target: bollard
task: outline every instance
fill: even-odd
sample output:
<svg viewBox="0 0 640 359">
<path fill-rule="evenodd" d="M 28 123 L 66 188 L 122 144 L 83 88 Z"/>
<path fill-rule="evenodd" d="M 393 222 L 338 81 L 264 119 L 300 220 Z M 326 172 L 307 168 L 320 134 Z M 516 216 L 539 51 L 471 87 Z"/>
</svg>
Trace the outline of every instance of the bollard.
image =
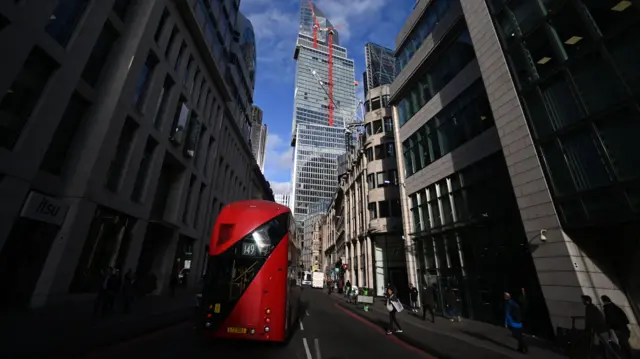
<svg viewBox="0 0 640 359">
<path fill-rule="evenodd" d="M 368 304 L 366 302 L 364 305 L 364 311 L 367 312 L 368 312 L 369 308 Z M 365 289 L 363 292 L 365 296 L 368 296 L 368 289 Z"/>
</svg>

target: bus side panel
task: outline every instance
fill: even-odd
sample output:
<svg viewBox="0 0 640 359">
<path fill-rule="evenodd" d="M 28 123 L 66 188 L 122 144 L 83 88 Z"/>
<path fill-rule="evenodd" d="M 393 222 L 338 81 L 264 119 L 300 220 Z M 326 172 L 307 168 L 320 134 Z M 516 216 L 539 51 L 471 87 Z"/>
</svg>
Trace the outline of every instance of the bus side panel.
<svg viewBox="0 0 640 359">
<path fill-rule="evenodd" d="M 280 341 L 284 340 L 285 304 L 286 279 L 288 258 L 286 241 L 282 240 L 276 247 L 227 318 L 214 334 L 214 337 L 239 339 Z M 240 334 L 228 333 L 227 328 L 247 328 L 247 334 Z M 251 329 L 255 329 L 255 335 L 250 334 Z M 271 309 L 271 314 L 266 314 L 267 309 Z M 271 318 L 269 323 L 265 322 L 267 317 Z M 268 338 L 265 330 L 269 326 Z"/>
</svg>

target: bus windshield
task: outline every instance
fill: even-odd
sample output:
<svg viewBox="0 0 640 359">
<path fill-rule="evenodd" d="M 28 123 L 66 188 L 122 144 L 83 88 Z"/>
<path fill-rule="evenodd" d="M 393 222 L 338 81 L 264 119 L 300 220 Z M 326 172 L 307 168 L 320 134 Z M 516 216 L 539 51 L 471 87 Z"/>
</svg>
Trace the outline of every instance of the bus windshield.
<svg viewBox="0 0 640 359">
<path fill-rule="evenodd" d="M 246 290 L 274 249 L 287 233 L 288 229 L 288 214 L 284 216 L 279 216 L 271 220 L 243 238 L 221 254 L 210 258 L 207 274 L 207 289 L 211 290 L 212 297 L 222 301 L 237 301 Z"/>
</svg>

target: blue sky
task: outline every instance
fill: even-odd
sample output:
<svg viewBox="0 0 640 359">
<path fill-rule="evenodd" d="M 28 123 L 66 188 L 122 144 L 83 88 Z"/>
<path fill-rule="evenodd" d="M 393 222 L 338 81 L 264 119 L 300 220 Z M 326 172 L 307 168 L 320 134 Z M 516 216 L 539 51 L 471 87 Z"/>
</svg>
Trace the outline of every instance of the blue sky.
<svg viewBox="0 0 640 359">
<path fill-rule="evenodd" d="M 257 79 L 253 103 L 263 109 L 263 120 L 268 126 L 267 150 L 265 164 L 265 174 L 275 192 L 288 192 L 290 188 L 290 179 L 292 163 L 292 150 L 290 142 L 293 106 L 295 62 L 292 58 L 299 24 L 299 14 L 300 0 L 241 0 L 241 11 L 251 20 L 256 34 L 257 44 Z M 334 25 L 339 27 L 341 45 L 347 48 L 349 57 L 354 59 L 356 64 L 356 79 L 361 85 L 356 89 L 359 99 L 363 97 L 362 76 L 365 67 L 364 50 L 365 43 L 370 41 L 394 49 L 395 37 L 415 4 L 415 0 L 315 0 L 314 2 L 325 14 Z"/>
</svg>

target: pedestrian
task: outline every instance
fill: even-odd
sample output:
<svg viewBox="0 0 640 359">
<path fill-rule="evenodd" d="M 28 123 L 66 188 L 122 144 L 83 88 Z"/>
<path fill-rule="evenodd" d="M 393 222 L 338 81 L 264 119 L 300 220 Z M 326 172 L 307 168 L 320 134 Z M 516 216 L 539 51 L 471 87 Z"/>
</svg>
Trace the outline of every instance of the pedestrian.
<svg viewBox="0 0 640 359">
<path fill-rule="evenodd" d="M 134 284 L 135 280 L 131 269 L 129 269 L 125 275 L 122 286 L 122 294 L 121 292 L 122 297 L 124 313 L 130 313 L 130 308 L 134 298 Z"/>
<path fill-rule="evenodd" d="M 585 306 L 585 328 L 590 337 L 590 340 L 594 340 L 594 335 L 598 342 L 598 349 L 593 348 L 600 351 L 602 356 L 606 358 L 608 357 L 607 352 L 613 352 L 613 348 L 609 345 L 612 339 L 609 332 L 609 327 L 602 312 L 593 304 L 591 296 L 585 295 L 581 296 L 582 301 Z"/>
<path fill-rule="evenodd" d="M 350 280 L 347 280 L 345 284 L 345 289 L 344 293 L 347 298 L 349 298 L 351 288 L 351 284 Z"/>
<path fill-rule="evenodd" d="M 528 332 L 531 330 L 529 320 L 529 313 L 528 315 L 529 308 L 525 288 L 521 288 L 521 290 L 517 300 L 518 305 L 520 306 L 522 318 L 523 330 L 524 332 Z"/>
<path fill-rule="evenodd" d="M 445 291 L 445 301 L 447 306 L 448 312 L 449 317 L 451 322 L 456 321 L 460 322 L 461 320 L 458 300 L 456 295 L 452 288 L 448 287 Z"/>
<path fill-rule="evenodd" d="M 397 333 L 402 333 L 402 329 L 396 318 L 396 314 L 402 311 L 403 307 L 396 295 L 394 289 L 388 287 L 387 292 L 386 307 L 389 312 L 389 324 L 386 335 L 392 334 L 394 327 L 394 322 L 397 327 L 395 331 Z"/>
<path fill-rule="evenodd" d="M 431 322 L 435 324 L 435 311 L 436 299 L 435 301 L 436 295 L 435 288 L 432 286 L 425 286 L 423 290 L 422 300 L 423 302 L 423 308 L 422 321 L 426 320 L 426 316 L 427 310 L 431 315 Z"/>
<path fill-rule="evenodd" d="M 630 335 L 630 331 L 628 327 L 629 320 L 625 312 L 620 307 L 613 303 L 607 295 L 602 295 L 601 299 L 603 303 L 603 309 L 606 323 L 611 330 L 613 330 L 617 338 L 621 351 L 623 357 L 629 359 L 633 358 L 633 351 L 629 343 Z"/>
<path fill-rule="evenodd" d="M 411 308 L 414 313 L 418 313 L 418 290 L 414 285 L 412 282 L 410 285 L 409 293 Z"/>
<path fill-rule="evenodd" d="M 522 314 L 521 309 L 517 302 L 511 299 L 510 293 L 506 292 L 504 293 L 505 305 L 505 327 L 511 331 L 513 338 L 517 340 L 518 346 L 516 350 L 524 354 L 528 353 L 528 347 L 524 339 L 523 333 Z"/>
</svg>

